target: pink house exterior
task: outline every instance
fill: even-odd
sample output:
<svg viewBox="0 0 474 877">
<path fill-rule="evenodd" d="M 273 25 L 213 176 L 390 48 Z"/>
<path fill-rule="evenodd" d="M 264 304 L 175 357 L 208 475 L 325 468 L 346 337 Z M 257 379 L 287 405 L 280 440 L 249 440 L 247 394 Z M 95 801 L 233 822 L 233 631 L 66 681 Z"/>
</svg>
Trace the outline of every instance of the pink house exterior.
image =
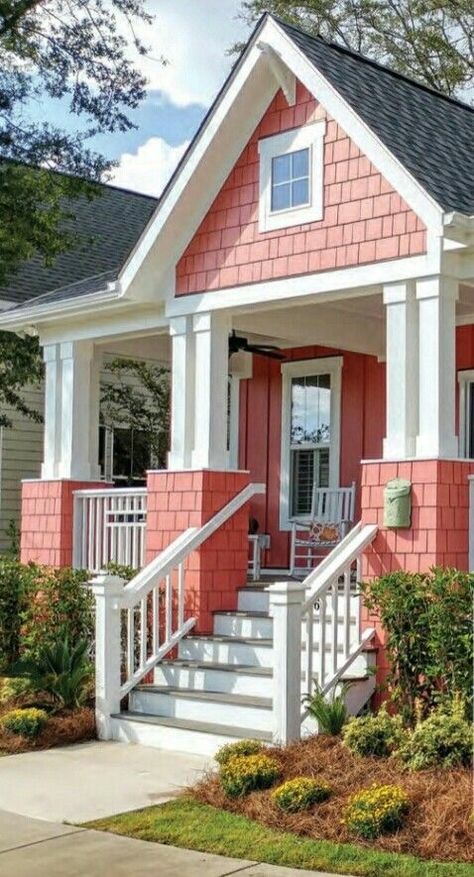
<svg viewBox="0 0 474 877">
<path fill-rule="evenodd" d="M 87 539 L 78 520 L 82 491 L 112 493 L 100 477 L 97 452 L 97 368 L 101 342 L 110 337 L 136 344 L 137 356 L 143 339 L 156 339 L 170 362 L 172 389 L 172 431 L 168 470 L 147 473 L 144 567 L 158 563 L 190 527 L 199 532 L 244 491 L 246 499 L 186 555 L 186 589 L 182 621 L 192 613 L 198 634 L 212 634 L 215 613 L 236 612 L 247 574 L 249 515 L 267 538 L 261 561 L 271 580 L 289 578 L 292 523 L 308 516 L 314 487 L 339 489 L 355 483 L 355 524 L 371 531 L 359 552 L 359 575 L 374 577 L 393 570 L 426 571 L 435 563 L 469 569 L 469 477 L 474 474 L 474 173 L 472 153 L 473 111 L 341 49 L 312 38 L 267 16 L 263 18 L 161 199 L 154 217 L 115 281 L 76 298 L 39 301 L 1 316 L 0 327 L 17 331 L 34 326 L 44 347 L 46 367 L 45 456 L 41 480 L 23 484 L 22 558 L 59 566 L 79 561 Z M 384 489 L 394 477 L 411 482 L 411 525 L 388 528 L 384 522 Z M 242 351 L 228 357 L 231 333 L 253 345 L 276 348 L 277 357 Z M 361 630 L 377 628 L 377 620 L 361 612 Z M 386 666 L 381 648 L 377 662 L 381 678 Z M 380 630 L 371 641 L 381 646 Z"/>
</svg>

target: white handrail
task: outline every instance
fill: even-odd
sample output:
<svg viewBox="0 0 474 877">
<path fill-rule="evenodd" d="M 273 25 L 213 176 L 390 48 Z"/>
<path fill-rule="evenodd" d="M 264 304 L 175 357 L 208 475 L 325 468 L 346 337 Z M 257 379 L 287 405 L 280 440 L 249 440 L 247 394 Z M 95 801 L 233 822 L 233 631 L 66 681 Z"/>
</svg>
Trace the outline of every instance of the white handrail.
<svg viewBox="0 0 474 877">
<path fill-rule="evenodd" d="M 124 631 L 126 642 L 126 677 L 120 689 L 121 698 L 130 692 L 178 643 L 197 623 L 194 617 L 185 619 L 185 593 L 186 561 L 190 554 L 195 551 L 254 496 L 265 492 L 265 484 L 248 484 L 207 522 L 200 527 L 192 527 L 183 532 L 165 549 L 135 576 L 123 589 L 120 596 L 120 609 L 125 611 L 127 616 Z"/>
<path fill-rule="evenodd" d="M 328 695 L 374 635 L 374 630 L 366 631 L 361 637 L 359 631 L 360 618 L 356 615 L 354 636 L 351 630 L 351 611 L 354 600 L 353 585 L 354 572 L 357 580 L 359 573 L 359 560 L 364 549 L 373 542 L 378 530 L 377 525 L 363 525 L 359 522 L 329 554 L 317 568 L 308 575 L 302 585 L 311 589 L 302 606 L 302 620 L 306 630 L 306 651 L 303 678 L 307 693 L 310 694 L 315 677 L 323 693 Z M 318 625 L 318 647 L 316 672 L 314 666 L 314 624 Z M 305 710 L 301 716 L 302 722 L 307 714 Z M 339 622 L 342 613 L 342 631 Z"/>
<path fill-rule="evenodd" d="M 327 556 L 317 568 L 308 575 L 304 582 L 306 587 L 312 587 L 304 606 L 304 611 L 308 609 L 311 603 L 315 603 L 331 583 L 343 574 L 347 566 L 355 561 L 366 547 L 374 540 L 378 529 L 377 525 L 363 525 L 359 522 L 347 535 Z"/>
</svg>

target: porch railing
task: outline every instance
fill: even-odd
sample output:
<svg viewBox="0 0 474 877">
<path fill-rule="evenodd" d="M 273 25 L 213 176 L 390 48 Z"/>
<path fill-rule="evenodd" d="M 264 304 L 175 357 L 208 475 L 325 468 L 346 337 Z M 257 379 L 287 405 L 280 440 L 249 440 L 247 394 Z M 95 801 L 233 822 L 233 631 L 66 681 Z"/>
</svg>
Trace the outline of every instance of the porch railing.
<svg viewBox="0 0 474 877">
<path fill-rule="evenodd" d="M 308 713 L 301 709 L 301 695 L 313 692 L 316 682 L 325 696 L 332 691 L 376 633 L 370 628 L 360 634 L 359 609 L 356 588 L 360 580 L 359 565 L 362 553 L 373 541 L 377 532 L 377 525 L 363 525 L 359 522 L 349 533 L 302 582 L 285 582 L 270 586 L 270 611 L 274 620 L 274 737 L 282 742 L 299 739 L 301 726 Z M 355 601 L 357 614 L 355 620 L 351 610 Z"/>
<path fill-rule="evenodd" d="M 97 573 L 105 568 L 110 561 L 137 569 L 142 568 L 145 562 L 145 547 L 147 504 L 147 488 L 117 488 L 113 489 L 80 490 L 74 492 L 73 525 L 73 565 L 77 568 L 87 569 L 90 573 Z"/>
<path fill-rule="evenodd" d="M 265 492 L 265 484 L 249 484 L 202 526 L 189 528 L 178 537 L 124 587 L 124 581 L 117 576 L 99 575 L 92 583 L 96 599 L 96 709 L 99 736 L 107 740 L 111 734 L 109 718 L 120 710 L 120 702 L 179 642 L 197 624 L 188 601 L 190 590 L 187 586 L 187 559 L 196 550 L 256 494 Z"/>
</svg>

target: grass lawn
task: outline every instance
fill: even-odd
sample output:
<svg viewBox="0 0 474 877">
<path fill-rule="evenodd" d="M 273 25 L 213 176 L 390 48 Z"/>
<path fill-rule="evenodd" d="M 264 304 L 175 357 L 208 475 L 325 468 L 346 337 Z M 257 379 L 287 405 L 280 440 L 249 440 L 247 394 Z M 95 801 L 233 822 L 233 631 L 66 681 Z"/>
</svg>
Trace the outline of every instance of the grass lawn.
<svg viewBox="0 0 474 877">
<path fill-rule="evenodd" d="M 474 866 L 464 863 L 427 861 L 409 856 L 369 849 L 361 846 L 308 839 L 288 833 L 279 832 L 241 816 L 184 797 L 165 804 L 88 823 L 87 827 L 145 840 L 206 852 L 283 866 L 314 870 L 322 870 L 337 874 L 365 875 L 365 877 L 474 877 Z"/>
</svg>

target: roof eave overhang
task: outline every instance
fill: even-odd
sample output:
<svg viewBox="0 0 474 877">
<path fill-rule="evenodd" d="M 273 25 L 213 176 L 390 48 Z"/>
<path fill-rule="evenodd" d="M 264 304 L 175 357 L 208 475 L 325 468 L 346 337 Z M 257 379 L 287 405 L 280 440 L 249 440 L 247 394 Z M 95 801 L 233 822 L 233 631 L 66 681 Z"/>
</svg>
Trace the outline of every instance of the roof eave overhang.
<svg viewBox="0 0 474 877">
<path fill-rule="evenodd" d="M 4 312 L 0 316 L 0 330 L 15 332 L 30 331 L 39 325 L 87 316 L 90 312 L 97 313 L 97 309 L 106 309 L 121 302 L 128 303 L 119 282 L 108 285 L 105 289 L 73 298 L 63 300 L 58 302 L 33 305 Z"/>
</svg>

